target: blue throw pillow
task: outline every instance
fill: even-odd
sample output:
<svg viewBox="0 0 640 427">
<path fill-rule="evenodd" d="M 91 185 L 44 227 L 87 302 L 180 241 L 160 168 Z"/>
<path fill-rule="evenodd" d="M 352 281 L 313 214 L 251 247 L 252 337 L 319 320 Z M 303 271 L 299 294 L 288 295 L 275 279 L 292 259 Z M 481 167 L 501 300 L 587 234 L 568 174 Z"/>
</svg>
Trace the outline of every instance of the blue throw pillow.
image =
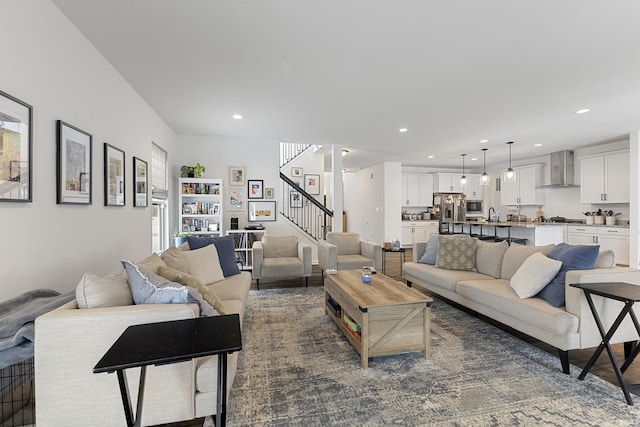
<svg viewBox="0 0 640 427">
<path fill-rule="evenodd" d="M 426 246 L 424 253 L 418 262 L 424 264 L 435 265 L 437 257 L 438 247 L 438 234 L 433 234 L 429 239 Z"/>
<path fill-rule="evenodd" d="M 161 304 L 184 303 L 195 303 L 199 305 L 201 317 L 218 315 L 216 310 L 205 300 L 202 295 L 193 288 L 170 281 L 154 273 L 147 271 L 128 260 L 121 261 L 121 262 L 127 274 L 127 279 L 132 295 L 135 304 Z"/>
<path fill-rule="evenodd" d="M 569 245 L 564 243 L 560 243 L 550 252 L 546 255 L 550 258 L 562 261 L 562 265 L 560 270 L 553 280 L 541 291 L 536 296 L 546 300 L 555 307 L 560 307 L 565 305 L 565 280 L 566 272 L 570 270 L 585 270 L 593 268 L 597 259 L 599 251 L 599 246 L 583 245 Z"/>
<path fill-rule="evenodd" d="M 234 238 L 232 235 L 222 237 L 188 236 L 187 239 L 190 250 L 199 249 L 208 245 L 214 244 L 218 253 L 219 262 L 225 278 L 240 273 L 236 258 Z"/>
</svg>

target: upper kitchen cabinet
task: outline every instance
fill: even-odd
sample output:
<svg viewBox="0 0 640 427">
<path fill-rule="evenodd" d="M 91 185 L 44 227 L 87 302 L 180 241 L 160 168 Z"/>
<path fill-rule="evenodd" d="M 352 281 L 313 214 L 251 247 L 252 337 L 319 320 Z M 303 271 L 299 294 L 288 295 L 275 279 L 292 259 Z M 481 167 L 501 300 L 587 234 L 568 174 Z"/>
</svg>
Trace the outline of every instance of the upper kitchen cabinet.
<svg viewBox="0 0 640 427">
<path fill-rule="evenodd" d="M 542 184 L 542 165 L 532 165 L 514 168 L 516 176 L 516 182 L 512 183 L 501 181 L 501 199 L 502 205 L 535 205 L 539 206 L 544 204 L 543 195 L 541 191 L 536 188 Z"/>
<path fill-rule="evenodd" d="M 467 184 L 463 191 L 465 195 L 467 200 L 484 200 L 485 186 L 480 185 L 480 174 L 467 174 Z"/>
<path fill-rule="evenodd" d="M 581 203 L 599 204 L 610 203 L 630 203 L 629 184 L 629 152 L 619 152 L 615 153 L 582 158 L 580 161 L 580 199 Z"/>
<path fill-rule="evenodd" d="M 462 193 L 464 192 L 460 182 L 461 174 L 457 173 L 438 173 L 434 175 L 434 184 L 433 186 L 436 192 L 445 192 Z"/>
<path fill-rule="evenodd" d="M 402 196 L 403 206 L 408 206 L 425 207 L 432 206 L 433 192 L 433 175 L 427 174 L 401 173 L 401 179 L 402 187 L 401 192 Z"/>
</svg>

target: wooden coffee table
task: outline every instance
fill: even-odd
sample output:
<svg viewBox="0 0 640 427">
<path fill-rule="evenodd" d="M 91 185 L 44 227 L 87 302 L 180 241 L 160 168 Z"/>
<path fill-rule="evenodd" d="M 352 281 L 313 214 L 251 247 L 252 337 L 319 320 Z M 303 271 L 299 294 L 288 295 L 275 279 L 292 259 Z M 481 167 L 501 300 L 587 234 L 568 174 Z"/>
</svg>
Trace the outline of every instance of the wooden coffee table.
<svg viewBox="0 0 640 427">
<path fill-rule="evenodd" d="M 360 270 L 347 270 L 325 275 L 325 310 L 355 349 L 361 356 L 361 367 L 368 368 L 368 358 L 374 357 L 420 351 L 426 359 L 430 357 L 430 307 L 433 300 L 429 297 L 412 288 L 381 273 L 373 274 L 371 284 L 362 283 Z"/>
</svg>

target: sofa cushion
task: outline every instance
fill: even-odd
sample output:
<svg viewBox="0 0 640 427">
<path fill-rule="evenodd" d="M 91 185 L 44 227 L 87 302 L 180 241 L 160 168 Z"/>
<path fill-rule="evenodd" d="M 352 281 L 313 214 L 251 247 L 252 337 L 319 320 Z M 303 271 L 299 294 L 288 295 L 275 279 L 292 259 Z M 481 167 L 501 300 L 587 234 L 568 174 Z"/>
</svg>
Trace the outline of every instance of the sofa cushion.
<svg viewBox="0 0 640 427">
<path fill-rule="evenodd" d="M 180 284 L 194 288 L 197 292 L 201 294 L 204 299 L 215 308 L 218 313 L 223 314 L 227 314 L 222 301 L 213 291 L 213 290 L 206 286 L 199 280 L 196 277 L 184 272 L 168 267 L 160 267 L 158 271 L 159 275 L 173 282 L 180 283 Z"/>
<path fill-rule="evenodd" d="M 269 277 L 302 276 L 304 269 L 302 261 L 297 257 L 266 258 L 263 260 L 262 271 L 262 275 L 265 277 Z"/>
<path fill-rule="evenodd" d="M 532 297 L 545 287 L 557 274 L 562 266 L 562 262 L 548 257 L 539 252 L 533 254 L 528 258 L 524 262 L 512 277 L 510 281 L 510 285 L 521 299 Z"/>
<path fill-rule="evenodd" d="M 337 255 L 352 255 L 361 253 L 360 248 L 360 237 L 358 233 L 352 233 L 348 232 L 342 233 L 327 233 L 326 241 L 337 246 Z"/>
<path fill-rule="evenodd" d="M 166 266 L 166 265 L 159 255 L 155 253 L 153 253 L 143 260 L 135 263 L 137 265 L 146 270 L 156 274 L 160 266 Z"/>
<path fill-rule="evenodd" d="M 495 278 L 501 278 L 501 273 L 504 255 L 508 247 L 508 243 L 506 241 L 498 242 L 489 242 L 478 240 L 476 248 L 476 270 L 481 273 L 486 274 Z"/>
<path fill-rule="evenodd" d="M 438 268 L 427 264 L 413 263 L 405 263 L 403 267 L 405 274 L 409 273 L 414 276 L 422 278 L 422 280 L 429 283 L 446 289 L 455 292 L 458 282 L 468 280 L 489 280 L 493 277 L 476 272 L 459 270 L 450 270 Z"/>
<path fill-rule="evenodd" d="M 502 268 L 500 277 L 503 279 L 510 280 L 511 278 L 526 259 L 534 253 L 540 252 L 546 255 L 556 246 L 553 243 L 545 246 L 528 246 L 517 244 L 511 244 L 506 251 L 503 260 Z"/>
<path fill-rule="evenodd" d="M 565 305 L 565 280 L 566 272 L 570 270 L 587 270 L 593 268 L 597 259 L 599 250 L 599 245 L 570 245 L 563 243 L 559 243 L 548 255 L 551 258 L 562 261 L 562 267 L 555 277 L 537 296 L 546 300 L 555 307 L 559 307 Z"/>
<path fill-rule="evenodd" d="M 365 266 L 375 267 L 374 259 L 367 258 L 361 255 L 354 254 L 352 255 L 337 255 L 337 269 L 342 270 L 359 269 Z"/>
<path fill-rule="evenodd" d="M 133 304 L 132 294 L 125 276 L 114 274 L 109 276 L 101 277 L 91 273 L 85 273 L 76 288 L 76 297 L 78 308 L 83 309 L 124 306 Z"/>
<path fill-rule="evenodd" d="M 438 243 L 438 234 L 434 234 L 429 237 L 426 245 L 425 250 L 422 256 L 418 262 L 424 264 L 435 265 L 437 257 Z"/>
<path fill-rule="evenodd" d="M 475 265 L 476 263 L 476 253 L 475 253 L 477 238 L 463 238 L 439 235 L 438 238 L 438 244 L 437 257 L 435 265 L 438 268 L 453 270 L 476 271 Z"/>
<path fill-rule="evenodd" d="M 222 269 L 224 277 L 228 277 L 232 275 L 239 274 L 240 270 L 237 263 L 235 251 L 235 241 L 232 235 L 221 237 L 191 236 L 186 237 L 190 250 L 199 249 L 212 244 L 215 245 L 219 259 L 219 263 Z"/>
<path fill-rule="evenodd" d="M 486 280 L 464 281 L 459 283 L 456 290 L 460 296 L 499 311 L 503 314 L 517 320 L 507 323 L 510 327 L 522 331 L 526 331 L 529 324 L 535 319 L 535 326 L 548 331 L 552 334 L 563 336 L 577 333 L 580 318 L 563 310 L 552 306 L 545 300 L 537 298 L 520 299 L 510 286 L 508 280 L 498 279 Z"/>
<path fill-rule="evenodd" d="M 147 271 L 127 260 L 122 260 L 122 264 L 126 271 L 134 303 L 137 304 L 160 304 L 183 303 L 195 303 L 200 307 L 200 316 L 212 316 L 218 314 L 215 310 L 195 289 L 172 282 L 154 273 Z"/>
<path fill-rule="evenodd" d="M 182 246 L 177 248 L 176 247 L 172 247 L 164 251 L 160 256 L 166 265 L 168 267 L 184 272 L 188 272 L 188 267 L 184 258 L 184 252 L 189 250 L 187 249 L 183 249 Z"/>
<path fill-rule="evenodd" d="M 247 272 L 243 272 L 239 275 L 235 275 L 215 283 L 205 285 L 209 288 L 224 302 L 228 313 L 233 313 L 227 305 L 227 300 L 241 300 L 246 301 L 251 283 L 251 273 Z"/>
<path fill-rule="evenodd" d="M 298 239 L 294 236 L 272 236 L 266 235 L 262 237 L 264 258 L 298 257 Z"/>
<path fill-rule="evenodd" d="M 183 255 L 188 268 L 188 273 L 194 276 L 204 284 L 214 283 L 224 279 L 224 276 L 220 265 L 216 247 L 212 244 L 202 248 L 185 252 Z"/>
</svg>

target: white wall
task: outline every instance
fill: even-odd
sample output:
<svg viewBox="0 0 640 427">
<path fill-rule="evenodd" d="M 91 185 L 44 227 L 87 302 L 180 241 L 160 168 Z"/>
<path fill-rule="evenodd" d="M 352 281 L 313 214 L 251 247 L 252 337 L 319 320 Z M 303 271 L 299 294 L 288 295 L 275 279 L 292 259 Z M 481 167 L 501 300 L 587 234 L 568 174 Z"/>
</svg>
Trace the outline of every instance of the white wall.
<svg viewBox="0 0 640 427">
<path fill-rule="evenodd" d="M 0 90 L 5 92 L 33 106 L 33 203 L 0 202 L 0 269 L 2 273 L 0 300 L 5 300 L 32 289 L 50 288 L 63 292 L 74 289 L 85 271 L 103 274 L 119 268 L 119 260 L 128 258 L 139 260 L 151 253 L 151 208 L 133 208 L 132 181 L 132 155 L 150 162 L 152 140 L 172 154 L 176 138 L 172 131 L 49 0 L 2 0 L 3 63 L 0 69 Z M 93 204 L 89 206 L 56 205 L 56 122 L 59 118 L 93 135 Z M 105 141 L 126 152 L 126 207 L 103 207 L 103 145 Z"/>
</svg>

